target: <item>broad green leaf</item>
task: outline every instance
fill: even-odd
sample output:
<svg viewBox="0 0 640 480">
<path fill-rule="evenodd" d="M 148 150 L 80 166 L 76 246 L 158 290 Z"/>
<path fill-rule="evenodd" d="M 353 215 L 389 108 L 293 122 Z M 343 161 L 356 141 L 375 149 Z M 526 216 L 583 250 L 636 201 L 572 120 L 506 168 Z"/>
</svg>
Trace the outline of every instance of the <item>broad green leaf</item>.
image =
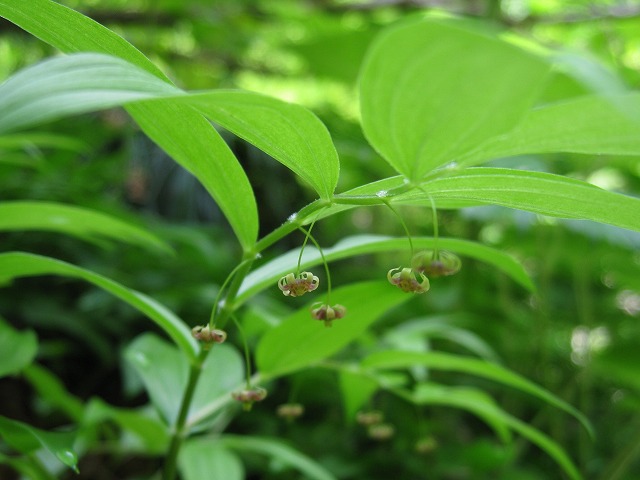
<svg viewBox="0 0 640 480">
<path fill-rule="evenodd" d="M 223 442 L 218 439 L 204 438 L 195 438 L 187 441 L 181 449 L 178 460 L 179 467 L 183 480 L 244 480 L 245 476 L 244 467 L 238 456 L 227 448 Z"/>
<path fill-rule="evenodd" d="M 385 282 L 367 282 L 349 285 L 333 291 L 331 295 L 331 304 L 342 304 L 348 309 L 344 318 L 334 321 L 332 328 L 327 328 L 323 323 L 312 318 L 309 309 L 312 304 L 326 299 L 315 297 L 308 306 L 302 308 L 287 318 L 279 325 L 265 334 L 259 342 L 256 352 L 256 363 L 260 374 L 264 377 L 280 376 L 312 365 L 337 352 L 364 332 L 383 313 L 411 297 Z"/>
<path fill-rule="evenodd" d="M 438 238 L 438 244 L 439 248 L 480 260 L 501 270 L 529 290 L 535 290 L 533 283 L 520 263 L 511 256 L 499 250 L 474 242 L 460 239 L 446 238 Z M 374 235 L 358 235 L 345 238 L 332 247 L 324 250 L 325 259 L 329 262 L 360 255 L 383 252 L 408 250 L 408 242 L 406 238 L 396 238 Z M 275 287 L 279 278 L 296 268 L 299 252 L 299 248 L 288 252 L 268 262 L 249 274 L 244 281 L 240 289 L 236 302 L 242 303 L 260 291 L 271 286 Z M 306 247 L 301 264 L 301 268 L 305 269 L 322 264 L 322 258 L 318 250 L 312 247 Z M 420 237 L 412 239 L 415 249 L 433 248 L 435 243 L 433 238 Z M 399 262 L 405 257 L 400 257 Z"/>
<path fill-rule="evenodd" d="M 0 202 L 0 231 L 20 231 L 24 230 L 53 231 L 75 236 L 89 241 L 107 238 L 121 241 L 144 247 L 171 252 L 171 247 L 159 238 L 143 229 L 111 216 L 92 210 L 74 206 L 48 202 L 24 201 L 13 201 L 9 202 Z"/>
<path fill-rule="evenodd" d="M 173 346 L 151 333 L 147 333 L 140 336 L 126 348 L 125 357 L 140 376 L 153 404 L 167 423 L 171 426 L 176 420 L 189 373 L 189 363 L 187 358 Z M 208 355 L 202 367 L 202 371 L 196 388 L 187 419 L 204 408 L 219 396 L 230 392 L 239 385 L 243 377 L 243 362 L 237 351 L 228 345 L 216 345 Z"/>
<path fill-rule="evenodd" d="M 57 275 L 85 280 L 111 293 L 144 314 L 164 330 L 189 358 L 194 359 L 199 351 L 199 347 L 193 338 L 190 330 L 183 321 L 165 307 L 153 299 L 140 292 L 126 287 L 110 279 L 93 272 L 59 260 L 33 254 L 18 252 L 0 254 L 0 285 L 16 278 L 45 275 Z"/>
<path fill-rule="evenodd" d="M 190 107 L 158 102 L 143 107 L 131 106 L 127 109 L 149 137 L 199 180 L 216 201 L 229 222 L 244 249 L 249 249 L 255 241 L 258 231 L 258 215 L 254 196 L 248 178 L 228 147 L 208 122 Z M 138 50 L 115 33 L 87 17 L 50 0 L 34 0 L 27 2 L 20 0 L 0 0 L 0 15 L 47 43 L 66 53 L 89 51 L 116 56 L 168 82 L 168 78 Z"/>
<path fill-rule="evenodd" d="M 590 220 L 640 232 L 640 199 L 604 190 L 588 183 L 553 174 L 498 168 L 468 168 L 454 174 L 427 182 L 421 185 L 436 202 L 439 198 L 476 201 L 480 203 L 491 204 L 557 217 Z M 417 204 L 430 205 L 427 194 L 419 189 L 397 197 L 393 204 Z"/>
<path fill-rule="evenodd" d="M 70 393 L 66 390 L 63 383 L 51 372 L 37 363 L 33 363 L 23 370 L 23 376 L 31 385 L 37 393 L 40 399 L 49 403 L 65 413 L 71 419 L 77 423 L 81 422 L 84 411 L 84 406 L 81 400 Z"/>
<path fill-rule="evenodd" d="M 16 330 L 0 317 L 0 353 L 0 377 L 17 373 L 29 366 L 33 361 L 37 353 L 38 345 L 38 340 L 35 333 L 31 330 L 21 331 Z"/>
<path fill-rule="evenodd" d="M 548 454 L 559 464 L 572 480 L 579 480 L 583 478 L 565 451 L 555 442 L 539 431 L 505 412 L 500 408 L 484 393 L 476 389 L 456 387 L 449 387 L 428 383 L 430 384 L 419 384 L 414 392 L 401 396 L 418 404 L 429 405 L 440 405 L 461 408 L 471 411 L 483 419 L 507 426 L 511 428 L 535 444 Z"/>
<path fill-rule="evenodd" d="M 166 427 L 159 418 L 143 410 L 120 408 L 109 405 L 99 398 L 94 398 L 87 404 L 83 419 L 83 427 L 107 421 L 113 421 L 127 434 L 135 439 L 126 443 L 128 451 L 136 450 L 149 454 L 165 454 L 169 445 L 169 433 Z"/>
<path fill-rule="evenodd" d="M 254 195 L 245 173 L 228 146 L 206 119 L 186 106 L 179 105 L 168 100 L 157 101 L 127 106 L 127 110 L 149 138 L 159 145 L 175 160 L 198 179 L 216 202 L 229 222 L 243 248 L 248 249 L 252 247 L 258 235 L 258 215 Z"/>
<path fill-rule="evenodd" d="M 338 156 L 327 129 L 313 113 L 296 105 L 286 103 L 276 99 L 249 92 L 220 90 L 201 94 L 195 94 L 183 99 L 177 100 L 190 104 L 213 121 L 254 145 L 282 163 L 311 185 L 322 199 L 330 199 L 337 184 L 339 173 L 339 163 Z"/>
<path fill-rule="evenodd" d="M 28 454 L 37 450 L 44 448 L 51 452 L 62 463 L 78 473 L 77 465 L 78 459 L 73 449 L 73 445 L 75 440 L 75 433 L 71 432 L 50 432 L 38 429 L 27 424 L 1 416 L 0 417 L 0 435 L 7 444 L 22 453 Z"/>
<path fill-rule="evenodd" d="M 305 479 L 316 480 L 336 480 L 335 476 L 319 464 L 298 451 L 274 438 L 228 435 L 224 435 L 220 439 L 223 445 L 234 450 L 254 452 L 266 455 L 286 465 L 296 469 L 303 474 Z"/>
<path fill-rule="evenodd" d="M 508 132 L 529 109 L 542 88 L 550 68 L 546 61 L 476 28 L 469 28 L 467 23 L 450 19 L 412 18 L 388 29 L 379 36 L 370 49 L 361 70 L 360 93 L 362 124 L 365 135 L 374 148 L 400 173 L 417 182 L 430 170 L 456 159 L 485 139 Z"/>
<path fill-rule="evenodd" d="M 486 378 L 525 392 L 542 400 L 549 404 L 570 414 L 578 420 L 592 437 L 594 436 L 593 429 L 588 419 L 580 412 L 569 404 L 541 387 L 517 374 L 501 366 L 481 360 L 461 356 L 435 352 L 384 351 L 375 353 L 364 359 L 362 363 L 363 368 L 379 369 L 404 368 L 420 365 L 439 370 L 461 372 Z"/>
<path fill-rule="evenodd" d="M 623 95 L 609 96 L 584 96 L 547 105 L 534 109 L 511 131 L 503 135 L 485 140 L 475 149 L 462 156 L 459 163 L 475 164 L 485 160 L 524 154 L 566 152 L 599 155 L 640 155 L 640 94 L 636 92 Z"/>
<path fill-rule="evenodd" d="M 107 108 L 139 100 L 161 96 L 180 95 L 181 90 L 143 70 L 118 58 L 101 54 L 78 54 L 48 59 L 15 73 L 0 85 L 0 133 L 17 130 L 69 115 Z"/>
</svg>

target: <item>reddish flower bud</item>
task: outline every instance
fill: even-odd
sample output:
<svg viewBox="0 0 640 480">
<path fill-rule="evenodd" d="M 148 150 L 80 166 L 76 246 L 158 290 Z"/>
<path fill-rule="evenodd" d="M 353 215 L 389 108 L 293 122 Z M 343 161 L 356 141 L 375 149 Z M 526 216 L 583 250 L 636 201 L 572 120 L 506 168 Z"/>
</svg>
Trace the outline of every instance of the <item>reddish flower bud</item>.
<svg viewBox="0 0 640 480">
<path fill-rule="evenodd" d="M 312 306 L 311 314 L 314 319 L 320 320 L 324 321 L 326 327 L 331 327 L 333 320 L 343 318 L 346 313 L 346 309 L 343 305 L 337 304 L 331 306 L 318 302 Z"/>
<path fill-rule="evenodd" d="M 285 296 L 297 297 L 314 290 L 319 286 L 319 278 L 310 272 L 301 272 L 297 277 L 292 273 L 290 273 L 280 279 L 278 283 L 278 286 Z"/>
<path fill-rule="evenodd" d="M 258 402 L 264 400 L 267 395 L 266 389 L 258 387 L 249 389 L 245 389 L 231 393 L 233 399 L 242 403 L 244 410 L 250 410 L 254 402 Z"/>
<path fill-rule="evenodd" d="M 226 340 L 227 336 L 226 332 L 222 330 L 218 329 L 211 329 L 209 325 L 204 326 L 197 326 L 192 329 L 192 336 L 201 343 L 204 349 L 208 350 L 216 343 L 222 343 Z"/>
<path fill-rule="evenodd" d="M 423 273 L 417 272 L 409 268 L 404 268 L 398 267 L 388 271 L 387 275 L 388 281 L 405 292 L 410 293 L 424 293 L 429 290 L 430 286 L 429 280 Z"/>
<path fill-rule="evenodd" d="M 461 267 L 461 261 L 459 257 L 453 253 L 448 251 L 438 251 L 437 253 L 433 250 L 427 250 L 417 253 L 412 259 L 412 268 L 417 272 L 423 273 L 432 277 L 436 277 L 452 275 L 458 272 Z"/>
</svg>

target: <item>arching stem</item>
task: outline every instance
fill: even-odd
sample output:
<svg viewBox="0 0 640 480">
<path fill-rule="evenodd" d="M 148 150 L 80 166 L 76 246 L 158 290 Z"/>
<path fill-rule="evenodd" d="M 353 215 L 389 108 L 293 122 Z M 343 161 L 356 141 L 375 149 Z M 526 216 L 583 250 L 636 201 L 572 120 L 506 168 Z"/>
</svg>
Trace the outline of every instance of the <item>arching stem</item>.
<svg viewBox="0 0 640 480">
<path fill-rule="evenodd" d="M 236 273 L 249 262 L 252 261 L 247 259 L 238 264 L 229 274 L 223 283 L 218 292 L 214 303 L 212 309 L 209 323 L 211 328 L 215 328 L 215 318 L 220 300 L 225 289 L 233 278 Z"/>
<path fill-rule="evenodd" d="M 410 249 L 411 259 L 414 255 L 414 250 L 412 238 L 408 228 L 403 218 L 398 212 L 390 203 L 388 199 L 382 198 L 383 203 L 390 209 L 399 220 L 404 230 L 407 237 L 409 243 Z"/>
</svg>

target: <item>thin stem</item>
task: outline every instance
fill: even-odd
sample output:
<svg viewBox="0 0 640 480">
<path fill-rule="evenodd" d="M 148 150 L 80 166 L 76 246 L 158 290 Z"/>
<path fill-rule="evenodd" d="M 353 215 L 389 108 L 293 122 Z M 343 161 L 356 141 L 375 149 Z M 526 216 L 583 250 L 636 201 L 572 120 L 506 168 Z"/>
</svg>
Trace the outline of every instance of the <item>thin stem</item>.
<svg viewBox="0 0 640 480">
<path fill-rule="evenodd" d="M 249 272 L 255 258 L 252 254 L 251 258 L 247 258 L 241 263 L 228 288 L 223 307 L 216 311 L 217 315 L 216 324 L 219 328 L 224 328 L 229 317 L 235 310 L 234 302 L 240 287 L 245 278 Z"/>
<path fill-rule="evenodd" d="M 323 250 L 315 239 L 310 233 L 310 228 L 308 232 L 302 227 L 298 227 L 301 231 L 306 233 L 308 238 L 310 238 L 312 242 L 319 252 L 323 262 L 327 279 L 327 305 L 330 306 L 331 291 L 332 287 L 330 272 Z"/>
<path fill-rule="evenodd" d="M 408 228 L 404 220 L 401 215 L 397 211 L 397 210 L 392 207 L 390 203 L 386 198 L 382 198 L 383 203 L 392 211 L 399 220 L 406 234 L 409 244 L 410 248 L 411 258 L 413 258 L 414 254 L 414 250 L 412 238 Z"/>
<path fill-rule="evenodd" d="M 300 230 L 306 233 L 305 238 L 301 247 L 299 255 L 296 270 L 296 274 L 295 272 L 296 277 L 299 275 L 302 256 L 305 248 L 310 236 L 311 232 L 312 229 L 316 221 L 317 217 L 316 215 L 316 217 L 312 222 L 308 230 L 305 231 L 301 226 L 298 227 Z"/>
<path fill-rule="evenodd" d="M 229 274 L 223 283 L 219 290 L 214 303 L 212 309 L 209 322 L 212 329 L 215 325 L 215 315 L 217 312 L 218 306 L 225 288 L 229 283 L 233 277 L 240 269 L 246 263 L 252 260 L 248 259 L 246 259 L 238 264 Z"/>
<path fill-rule="evenodd" d="M 191 365 L 189 372 L 188 382 L 182 399 L 178 416 L 174 426 L 171 441 L 165 462 L 162 480 L 173 480 L 176 475 L 178 453 L 184 439 L 186 431 L 185 426 L 192 399 L 202 370 L 202 365 L 210 351 L 202 350 L 199 355 L 197 362 Z"/>
<path fill-rule="evenodd" d="M 240 324 L 234 315 L 230 315 L 230 317 L 235 324 L 240 334 L 243 345 L 244 351 L 245 360 L 246 378 L 246 388 L 251 390 L 251 368 L 249 350 L 247 341 L 242 328 Z"/>
<path fill-rule="evenodd" d="M 437 212 L 435 202 L 432 197 L 421 185 L 417 185 L 417 188 L 421 191 L 427 196 L 429 200 L 431 205 L 433 221 L 434 237 L 434 252 L 433 259 L 438 261 L 439 257 L 439 250 L 438 246 L 439 232 Z"/>
</svg>

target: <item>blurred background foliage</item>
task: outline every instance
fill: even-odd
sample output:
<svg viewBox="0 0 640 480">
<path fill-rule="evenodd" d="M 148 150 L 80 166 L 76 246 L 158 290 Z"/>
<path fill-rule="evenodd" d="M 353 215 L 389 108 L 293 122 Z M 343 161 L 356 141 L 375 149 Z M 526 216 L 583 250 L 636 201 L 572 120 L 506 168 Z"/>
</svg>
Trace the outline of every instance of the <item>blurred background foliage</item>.
<svg viewBox="0 0 640 480">
<path fill-rule="evenodd" d="M 428 316 L 483 339 L 500 362 L 545 387 L 581 410 L 594 424 L 598 436 L 593 443 L 573 418 L 514 392 L 460 375 L 433 373 L 430 377 L 445 384 L 474 383 L 493 394 L 508 412 L 546 432 L 568 450 L 588 479 L 640 479 L 640 235 L 590 222 L 556 220 L 493 206 L 441 212 L 440 225 L 442 235 L 477 240 L 515 255 L 524 263 L 539 289 L 531 295 L 502 274 L 482 264 L 466 261 L 460 275 L 432 285 L 432 290 L 382 319 L 344 355 L 345 359 L 380 347 L 419 343 L 445 352 L 468 353 L 460 341 L 445 335 L 428 338 L 392 335 L 405 321 Z M 413 12 L 435 9 L 481 18 L 555 49 L 597 59 L 634 90 L 640 87 L 640 2 L 628 0 L 412 0 L 67 0 L 59 2 L 87 15 L 128 39 L 184 89 L 242 88 L 302 104 L 315 112 L 328 126 L 342 161 L 338 192 L 394 174 L 368 145 L 358 125 L 357 73 L 368 44 L 381 28 Z M 227 224 L 203 188 L 141 133 L 121 108 L 47 124 L 47 141 L 24 140 L 20 145 L 0 145 L 0 200 L 24 199 L 58 201 L 97 209 L 144 225 L 175 246 L 176 256 L 147 253 L 132 247 L 85 243 L 51 233 L 0 233 L 1 250 L 21 250 L 53 256 L 97 271 L 157 298 L 193 325 L 207 318 L 218 287 L 241 255 Z M 520 441 L 505 446 L 478 420 L 457 410 L 431 406 L 420 414 L 411 406 L 381 392 L 370 407 L 384 410 L 396 436 L 386 441 L 371 439 L 364 428 L 344 419 L 338 382 L 331 371 L 311 370 L 278 381 L 272 396 L 249 415 L 239 415 L 226 431 L 279 436 L 330 468 L 341 478 L 532 479 L 559 478 L 555 464 L 535 447 Z M 138 314 L 105 293 L 75 281 L 39 278 L 22 280 L 0 291 L 0 314 L 19 328 L 36 328 L 40 341 L 39 362 L 60 377 L 69 391 L 84 400 L 97 395 L 118 407 L 144 404 L 142 389 L 118 353 L 138 334 L 151 328 Z M 280 165 L 255 148 L 232 136 L 225 137 L 248 173 L 258 200 L 262 236 L 278 226 L 292 213 L 314 199 L 314 193 Z M 493 165 L 552 172 L 583 179 L 606 189 L 631 194 L 640 192 L 640 163 L 637 158 L 556 154 L 496 160 Z M 351 233 L 403 234 L 401 227 L 387 210 L 362 207 L 322 221 L 314 231 L 323 245 L 331 245 Z M 64 420 L 20 378 L 4 378 L 0 384 L 0 413 L 45 428 L 55 427 Z M 5 21 L 0 22 L 0 78 L 56 52 Z M 158 465 L 133 454 L 108 458 L 98 452 L 81 461 L 81 479 L 138 478 Z M 289 311 L 275 288 L 244 309 L 243 320 L 251 344 Z M 390 265 L 400 264 L 397 253 L 338 262 L 332 267 L 335 284 L 383 277 Z M 278 464 L 246 456 L 248 478 L 277 479 L 298 478 Z M 273 411 L 293 394 L 306 406 L 306 415 L 294 423 L 283 422 Z M 414 234 L 431 235 L 431 216 L 421 208 L 401 209 Z M 272 256 L 302 243 L 301 235 L 295 234 L 266 253 Z"/>
</svg>

